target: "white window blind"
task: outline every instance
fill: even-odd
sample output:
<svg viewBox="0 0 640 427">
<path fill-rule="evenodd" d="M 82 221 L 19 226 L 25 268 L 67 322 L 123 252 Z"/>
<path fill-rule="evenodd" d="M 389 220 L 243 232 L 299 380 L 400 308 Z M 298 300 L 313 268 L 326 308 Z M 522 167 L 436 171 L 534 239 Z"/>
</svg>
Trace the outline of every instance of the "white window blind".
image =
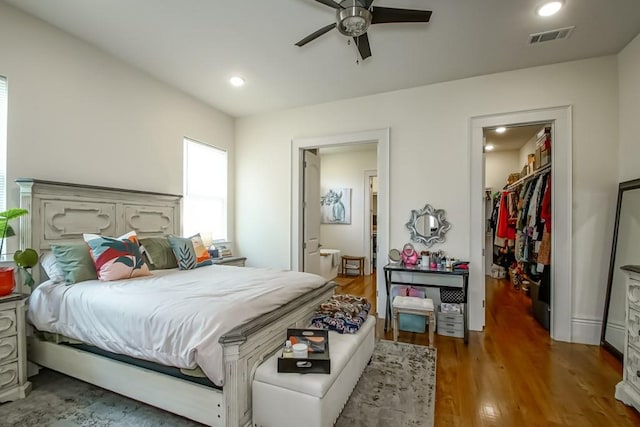
<svg viewBox="0 0 640 427">
<path fill-rule="evenodd" d="M 227 155 L 226 151 L 195 141 L 184 138 L 184 188 L 183 211 L 183 231 L 185 236 L 201 233 L 205 241 L 211 239 L 227 240 Z"/>
<path fill-rule="evenodd" d="M 6 176 L 7 154 L 7 81 L 5 77 L 0 76 L 0 211 L 6 210 Z"/>
</svg>

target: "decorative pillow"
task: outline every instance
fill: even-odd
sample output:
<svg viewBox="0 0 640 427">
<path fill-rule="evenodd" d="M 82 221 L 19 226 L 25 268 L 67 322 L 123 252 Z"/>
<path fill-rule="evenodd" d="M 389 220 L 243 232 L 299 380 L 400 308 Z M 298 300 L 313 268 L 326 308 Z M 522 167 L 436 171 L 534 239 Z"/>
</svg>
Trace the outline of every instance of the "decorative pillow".
<svg viewBox="0 0 640 427">
<path fill-rule="evenodd" d="M 108 237 L 92 234 L 83 234 L 84 239 L 87 243 L 91 251 L 91 256 L 98 274 L 98 278 L 103 281 L 110 281 L 150 275 L 151 274 L 148 267 L 145 263 L 141 253 L 139 244 L 136 233 L 133 231 L 117 238 Z"/>
<path fill-rule="evenodd" d="M 144 238 L 139 240 L 141 245 L 144 249 L 143 254 L 148 265 L 151 270 L 162 269 L 170 269 L 178 267 L 176 258 L 170 245 L 166 237 L 154 237 L 150 238 Z"/>
<path fill-rule="evenodd" d="M 71 244 L 60 244 L 52 245 L 51 248 L 57 262 L 64 275 L 64 281 L 71 284 L 83 281 L 97 279 L 97 273 L 88 247 L 86 243 L 73 243 Z"/>
<path fill-rule="evenodd" d="M 205 247 L 199 234 L 193 236 L 188 238 L 184 238 L 173 236 L 168 236 L 167 239 L 177 260 L 179 269 L 182 270 L 187 270 L 213 264 L 206 247 Z"/>
<path fill-rule="evenodd" d="M 39 262 L 46 274 L 49 279 L 55 282 L 62 282 L 65 280 L 65 276 L 53 252 L 48 251 L 41 254 Z"/>
</svg>

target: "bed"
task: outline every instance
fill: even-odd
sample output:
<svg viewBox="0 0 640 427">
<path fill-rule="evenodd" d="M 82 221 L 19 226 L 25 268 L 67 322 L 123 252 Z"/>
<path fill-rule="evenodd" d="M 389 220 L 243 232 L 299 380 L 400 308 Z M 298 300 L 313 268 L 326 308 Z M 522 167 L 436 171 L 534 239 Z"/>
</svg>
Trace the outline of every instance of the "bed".
<svg viewBox="0 0 640 427">
<path fill-rule="evenodd" d="M 306 325 L 318 305 L 332 294 L 335 286 L 334 282 L 305 283 L 310 274 L 286 272 L 299 282 L 300 289 L 287 296 L 279 291 L 287 286 L 277 283 L 264 287 L 272 280 L 278 281 L 278 272 L 272 270 L 215 266 L 187 271 L 161 271 L 151 277 L 134 279 L 137 287 L 129 287 L 114 282 L 99 289 L 86 282 L 63 288 L 51 282 L 39 271 L 34 272 L 35 279 L 40 285 L 33 294 L 29 309 L 40 311 L 53 301 L 77 300 L 90 305 L 91 298 L 103 299 L 111 286 L 132 293 L 167 286 L 171 277 L 179 275 L 191 284 L 196 276 L 216 275 L 223 284 L 212 288 L 208 296 L 212 300 L 232 289 L 254 282 L 258 288 L 246 287 L 247 292 L 258 292 L 250 299 L 265 301 L 252 316 L 234 309 L 225 314 L 226 323 L 217 321 L 200 329 L 212 332 L 196 338 L 207 342 L 207 349 L 220 348 L 219 356 L 203 352 L 177 352 L 178 357 L 162 360 L 162 365 L 193 366 L 195 362 L 212 382 L 214 386 L 158 371 L 129 361 L 125 358 L 109 357 L 119 352 L 117 346 L 104 353 L 86 351 L 86 348 L 43 339 L 40 332 L 29 335 L 29 360 L 36 365 L 52 369 L 208 425 L 245 427 L 251 425 L 251 386 L 254 373 L 258 365 L 280 347 L 287 327 L 301 327 Z M 20 219 L 20 248 L 31 247 L 41 252 L 48 250 L 51 244 L 81 240 L 83 232 L 117 236 L 134 229 L 141 238 L 173 234 L 180 235 L 180 219 L 181 197 L 174 195 L 27 179 L 18 179 L 21 206 L 30 212 Z M 86 330 L 94 330 L 107 311 L 97 312 L 93 317 L 80 313 L 54 313 L 58 318 L 64 317 L 67 324 L 87 324 Z M 73 330 L 61 329 L 52 331 L 78 339 L 86 344 L 95 344 L 91 336 L 75 335 Z M 47 324 L 46 319 L 39 321 L 33 312 L 28 315 L 40 326 Z M 206 310 L 197 309 L 203 312 L 201 319 L 207 320 Z M 119 337 L 117 343 L 122 343 L 128 337 Z M 182 311 L 195 310 L 183 305 Z M 45 294 L 52 297 L 48 302 L 43 298 Z M 139 358 L 148 359 L 142 350 Z M 134 315 L 127 321 L 136 322 Z"/>
</svg>

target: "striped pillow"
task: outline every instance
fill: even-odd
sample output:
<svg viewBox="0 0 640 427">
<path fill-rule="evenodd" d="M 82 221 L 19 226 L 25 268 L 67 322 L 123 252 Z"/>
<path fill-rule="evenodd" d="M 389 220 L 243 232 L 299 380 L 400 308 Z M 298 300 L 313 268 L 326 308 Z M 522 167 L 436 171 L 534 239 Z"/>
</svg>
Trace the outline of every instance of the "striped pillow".
<svg viewBox="0 0 640 427">
<path fill-rule="evenodd" d="M 143 258 L 140 249 L 140 245 L 135 230 L 117 238 L 107 237 L 94 234 L 83 234 L 84 239 L 89 246 L 91 254 L 99 279 L 103 281 L 110 281 L 150 275 L 150 271 Z"/>
</svg>

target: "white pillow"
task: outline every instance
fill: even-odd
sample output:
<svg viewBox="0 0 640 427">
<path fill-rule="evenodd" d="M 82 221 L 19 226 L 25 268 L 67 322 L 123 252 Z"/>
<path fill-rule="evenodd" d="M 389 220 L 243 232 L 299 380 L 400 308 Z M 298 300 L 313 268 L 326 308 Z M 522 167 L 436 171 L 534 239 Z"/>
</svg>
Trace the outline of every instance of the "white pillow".
<svg viewBox="0 0 640 427">
<path fill-rule="evenodd" d="M 49 251 L 43 253 L 40 257 L 39 262 L 42 267 L 50 280 L 56 283 L 60 282 L 64 282 L 64 273 L 61 268 L 57 261 L 53 252 Z"/>
</svg>

